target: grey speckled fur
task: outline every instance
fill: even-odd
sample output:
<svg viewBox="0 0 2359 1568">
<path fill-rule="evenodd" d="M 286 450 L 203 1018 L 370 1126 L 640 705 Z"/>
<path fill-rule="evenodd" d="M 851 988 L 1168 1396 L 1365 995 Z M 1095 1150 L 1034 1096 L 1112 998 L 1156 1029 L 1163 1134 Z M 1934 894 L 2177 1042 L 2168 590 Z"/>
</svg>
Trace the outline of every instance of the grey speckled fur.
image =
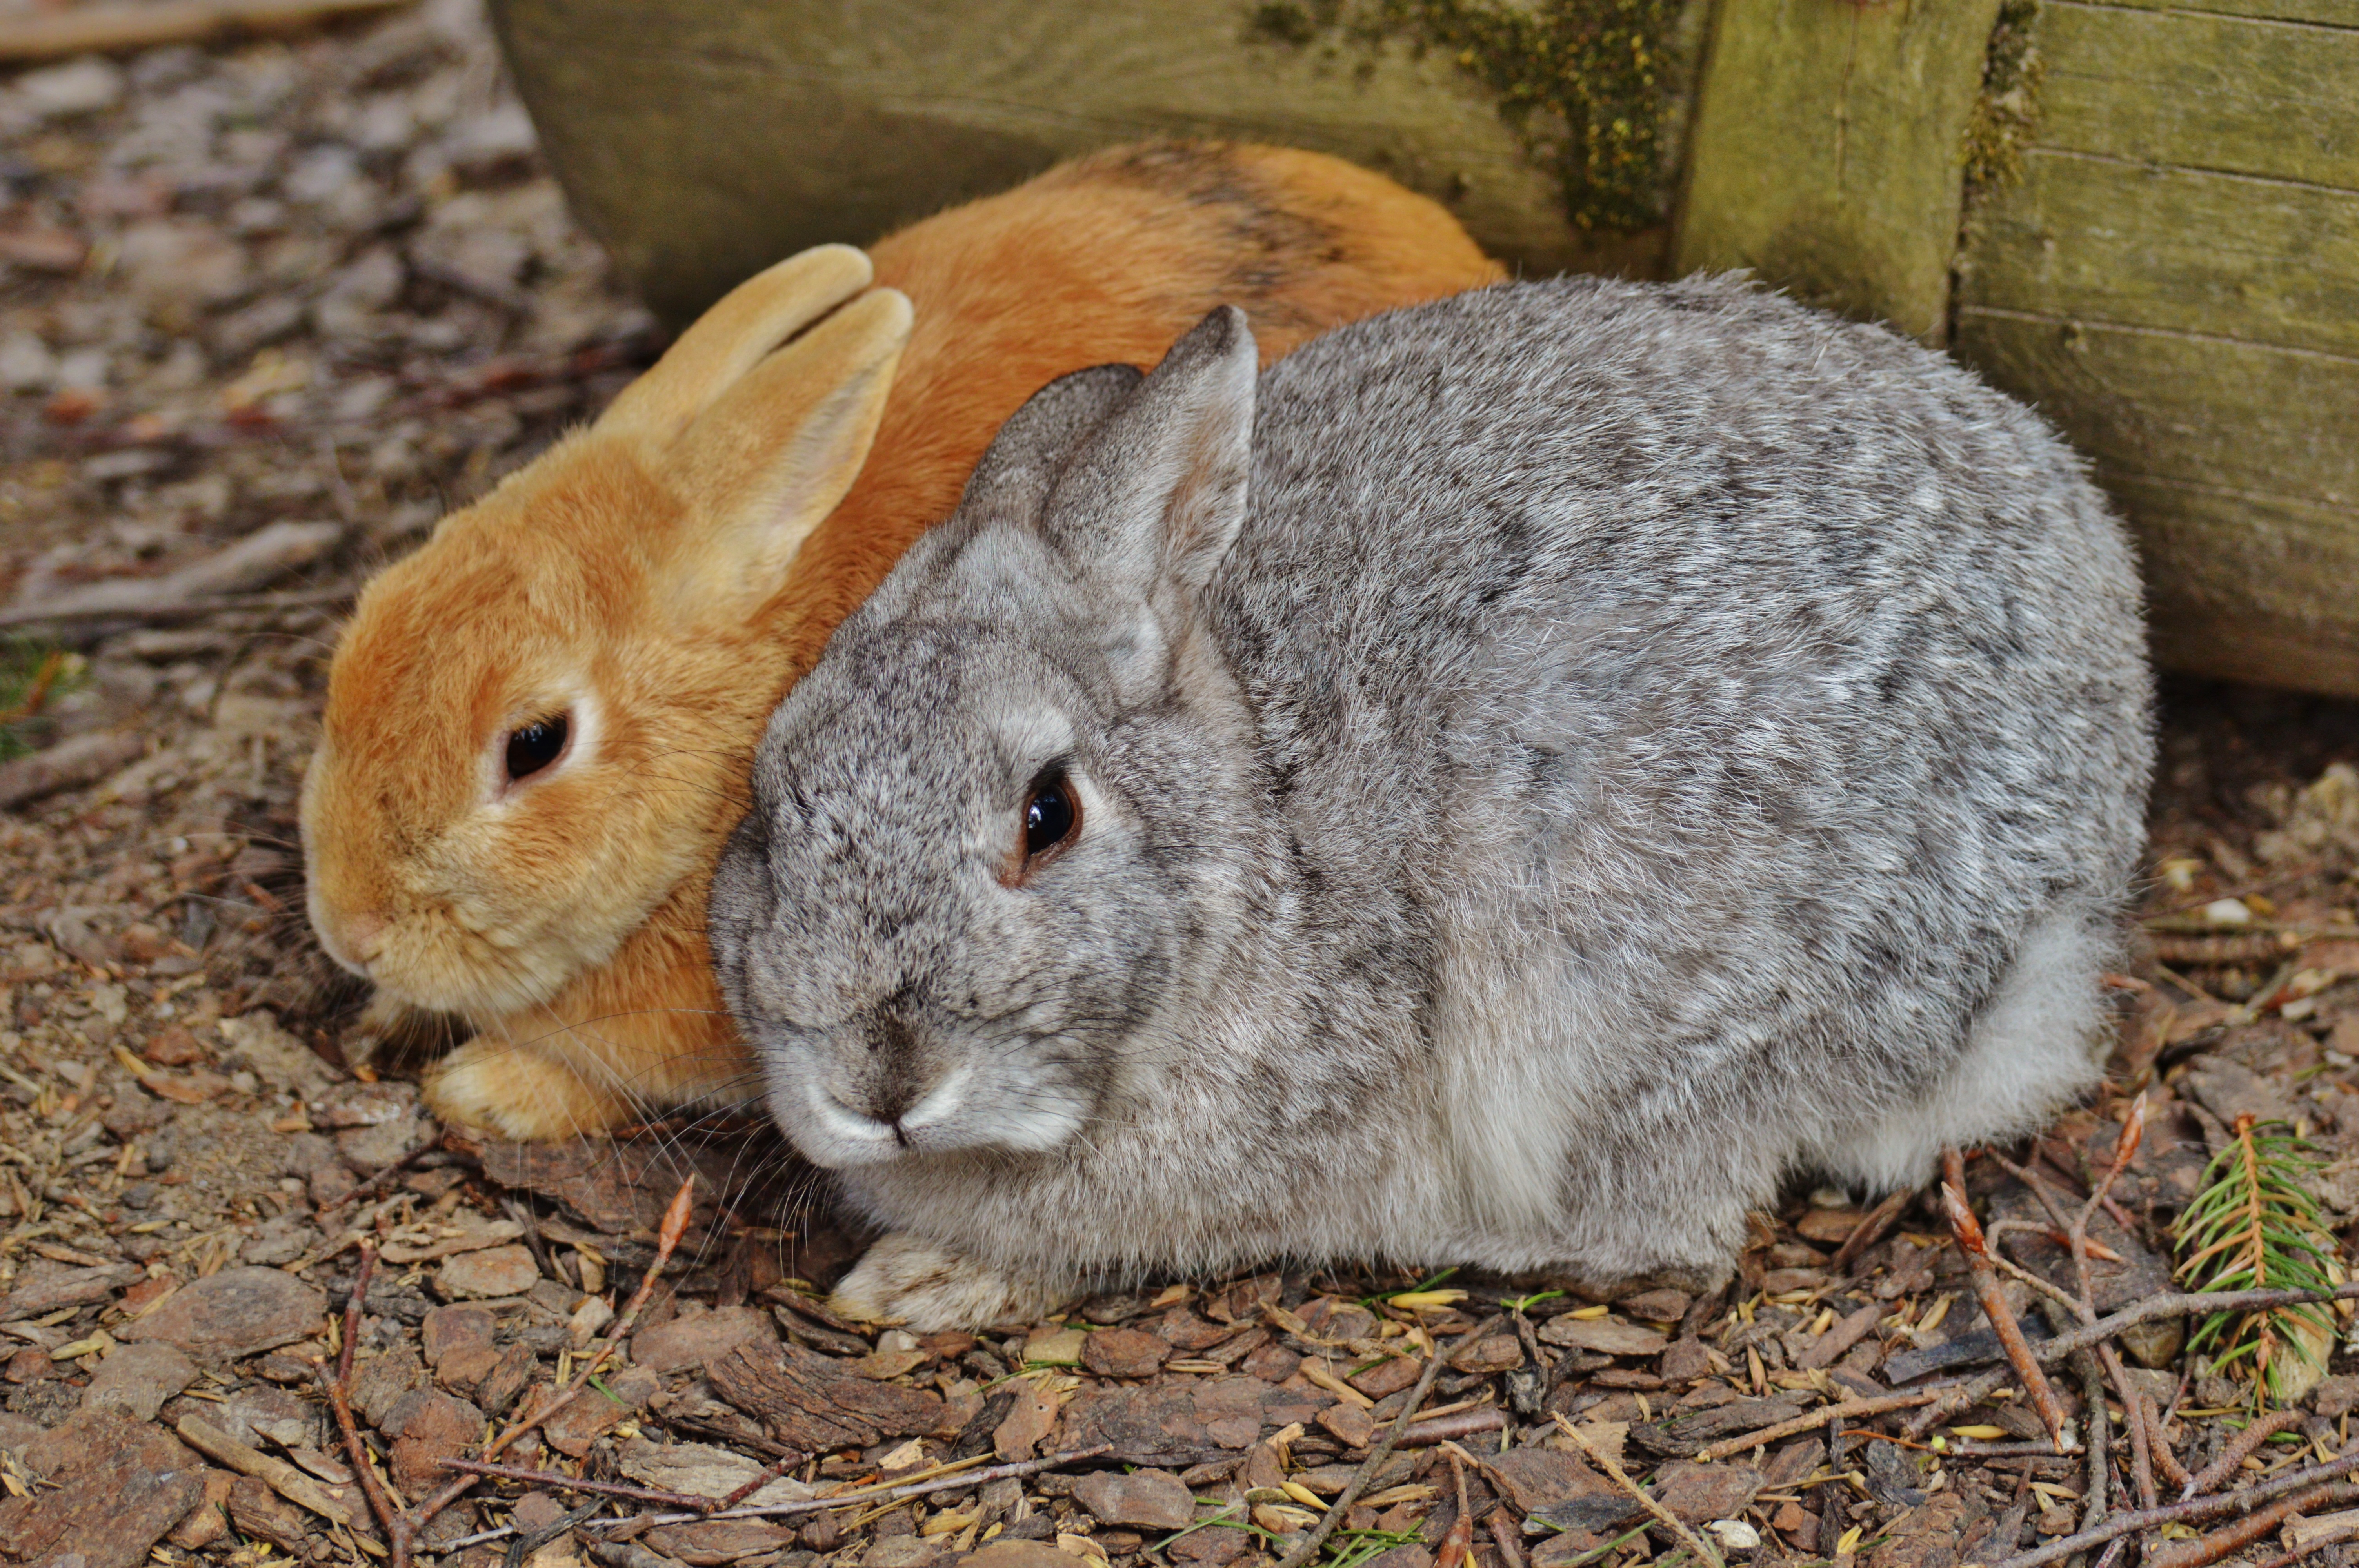
<svg viewBox="0 0 2359 1568">
<path fill-rule="evenodd" d="M 1343 328 L 1256 377 L 1243 318 L 1216 312 L 1150 376 L 1103 369 L 1056 383 L 1009 422 L 951 520 L 912 551 L 773 718 L 754 776 L 756 802 L 714 883 L 712 935 L 724 989 L 766 1065 L 774 1114 L 887 1236 L 843 1285 L 848 1306 L 933 1326 L 1042 1308 L 1076 1288 L 1164 1269 L 1363 1257 L 1610 1277 L 1724 1271 L 1753 1206 L 1801 1170 L 1871 1185 L 1919 1179 L 1941 1147 L 2027 1130 L 2094 1081 L 2104 969 L 2137 850 L 2151 755 L 2150 692 L 2132 552 L 2081 465 L 2036 416 L 1924 349 L 1724 279 L 1649 287 L 1582 279 L 1492 288 Z M 1028 787 L 1060 765 L 1083 801 L 1078 840 L 1013 887 Z"/>
</svg>

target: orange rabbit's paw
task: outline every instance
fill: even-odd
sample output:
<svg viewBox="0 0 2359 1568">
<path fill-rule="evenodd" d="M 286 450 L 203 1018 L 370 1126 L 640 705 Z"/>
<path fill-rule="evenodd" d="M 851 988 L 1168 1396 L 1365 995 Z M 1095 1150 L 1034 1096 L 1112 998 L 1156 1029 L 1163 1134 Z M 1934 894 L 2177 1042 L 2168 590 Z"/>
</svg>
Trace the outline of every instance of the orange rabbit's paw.
<svg viewBox="0 0 2359 1568">
<path fill-rule="evenodd" d="M 441 1120 L 486 1130 L 517 1141 L 553 1141 L 609 1130 L 630 1119 L 629 1108 L 586 1081 L 575 1069 L 539 1052 L 478 1040 L 459 1047 L 429 1069 L 423 1084 L 427 1108 Z"/>
<path fill-rule="evenodd" d="M 901 1323 L 922 1332 L 975 1328 L 1000 1323 L 1038 1320 L 1071 1294 L 966 1257 L 907 1233 L 895 1233 L 875 1243 L 840 1284 L 831 1299 L 832 1309 L 856 1321 Z"/>
</svg>

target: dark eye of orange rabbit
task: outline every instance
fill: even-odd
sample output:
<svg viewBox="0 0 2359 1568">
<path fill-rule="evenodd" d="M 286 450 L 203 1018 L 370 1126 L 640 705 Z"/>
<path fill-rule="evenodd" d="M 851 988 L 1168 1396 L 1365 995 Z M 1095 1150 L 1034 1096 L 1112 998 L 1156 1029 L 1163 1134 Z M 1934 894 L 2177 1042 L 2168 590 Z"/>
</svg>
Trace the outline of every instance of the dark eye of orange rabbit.
<svg viewBox="0 0 2359 1568">
<path fill-rule="evenodd" d="M 1049 771 L 1034 782 L 1024 814 L 1025 872 L 1034 871 L 1047 855 L 1067 844 L 1078 829 L 1080 816 L 1078 803 L 1061 771 Z"/>
<path fill-rule="evenodd" d="M 507 775 L 511 782 L 522 780 L 547 768 L 564 752 L 569 736 L 569 716 L 561 712 L 552 717 L 535 720 L 510 732 L 506 755 Z"/>
</svg>

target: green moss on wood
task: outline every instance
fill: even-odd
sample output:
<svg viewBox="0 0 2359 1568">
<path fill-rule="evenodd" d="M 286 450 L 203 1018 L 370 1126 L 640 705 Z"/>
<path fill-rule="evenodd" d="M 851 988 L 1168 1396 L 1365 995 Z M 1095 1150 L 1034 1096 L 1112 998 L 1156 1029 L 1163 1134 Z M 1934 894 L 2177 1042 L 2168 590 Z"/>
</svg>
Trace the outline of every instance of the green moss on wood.
<svg viewBox="0 0 2359 1568">
<path fill-rule="evenodd" d="M 1568 220 L 1582 231 L 1633 231 L 1660 222 L 1668 216 L 1668 124 L 1682 88 L 1683 57 L 1675 41 L 1682 7 L 1679 0 L 1274 0 L 1252 7 L 1245 28 L 1249 38 L 1301 49 L 1341 42 L 1369 49 L 1394 41 L 1451 58 L 1495 98 L 1500 113 L 1534 160 L 1557 171 Z"/>
<path fill-rule="evenodd" d="M 1982 89 L 1973 107 L 1964 137 L 1964 201 L 1969 212 L 1978 199 L 2020 177 L 2024 149 L 2033 140 L 2038 120 L 2038 93 L 2047 65 L 2038 50 L 2034 36 L 2038 0 L 2004 0 L 1989 45 Z"/>
</svg>

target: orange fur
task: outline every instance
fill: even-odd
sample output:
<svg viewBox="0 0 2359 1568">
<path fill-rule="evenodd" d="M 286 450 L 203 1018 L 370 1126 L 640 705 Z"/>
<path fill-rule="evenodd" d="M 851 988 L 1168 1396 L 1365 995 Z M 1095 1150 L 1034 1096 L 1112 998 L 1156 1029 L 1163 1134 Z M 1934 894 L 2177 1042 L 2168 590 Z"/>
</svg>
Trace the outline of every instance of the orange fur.
<svg viewBox="0 0 2359 1568">
<path fill-rule="evenodd" d="M 874 246 L 875 281 L 906 293 L 916 315 L 863 470 L 768 596 L 684 611 L 677 600 L 712 526 L 649 441 L 597 427 L 561 443 L 370 586 L 340 647 L 304 810 L 316 925 L 341 960 L 381 942 L 370 973 L 397 1002 L 461 1012 L 478 1033 L 429 1079 L 437 1111 L 522 1138 L 552 1138 L 618 1125 L 654 1105 L 751 1098 L 753 1074 L 710 974 L 702 927 L 709 871 L 741 812 L 745 771 L 768 712 L 918 534 L 950 512 L 968 472 L 1003 419 L 1049 379 L 1098 362 L 1149 364 L 1216 303 L 1246 308 L 1267 361 L 1341 322 L 1497 280 L 1500 275 L 1442 209 L 1378 177 L 1320 155 L 1262 147 L 1159 144 L 1102 153 L 906 229 Z M 604 717 L 594 752 L 496 813 L 480 808 L 487 750 L 536 703 L 581 688 Z"/>
</svg>

